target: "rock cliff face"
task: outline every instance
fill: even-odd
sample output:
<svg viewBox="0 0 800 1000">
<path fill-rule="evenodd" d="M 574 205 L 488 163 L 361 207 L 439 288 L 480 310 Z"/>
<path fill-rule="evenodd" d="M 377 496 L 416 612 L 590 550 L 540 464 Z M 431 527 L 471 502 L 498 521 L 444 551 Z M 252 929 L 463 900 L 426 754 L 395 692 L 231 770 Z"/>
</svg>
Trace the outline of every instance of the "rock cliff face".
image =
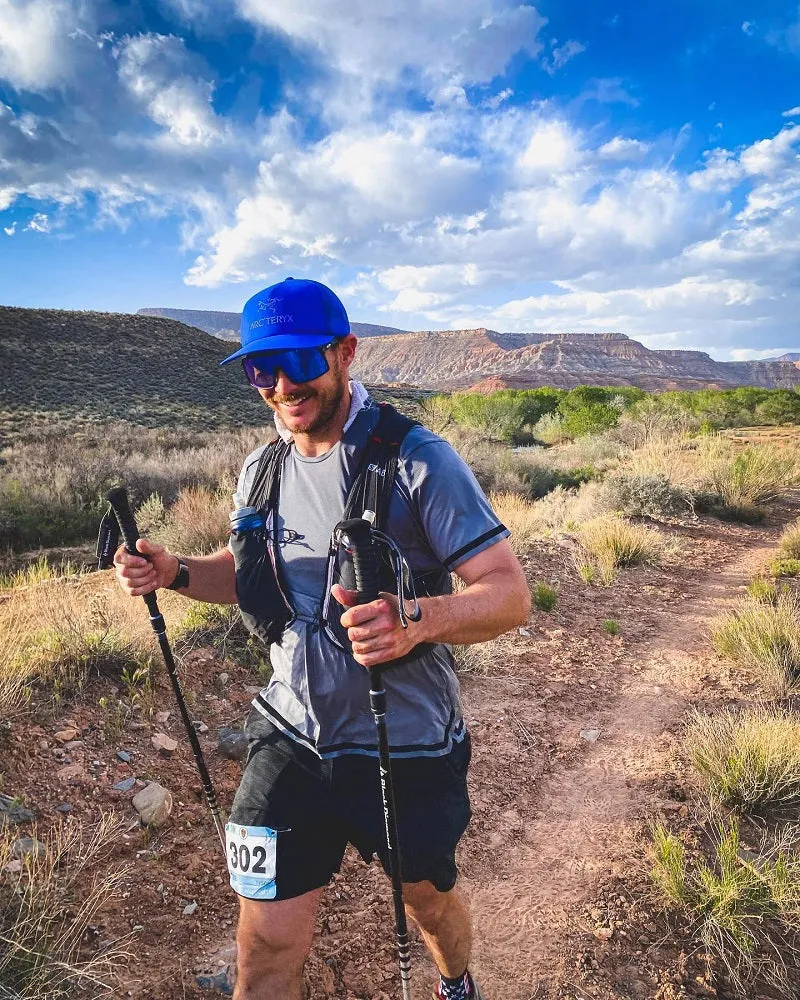
<svg viewBox="0 0 800 1000">
<path fill-rule="evenodd" d="M 569 389 L 580 384 L 635 386 L 650 390 L 720 388 L 748 385 L 770 388 L 800 385 L 800 370 L 791 361 L 745 362 L 717 362 L 701 351 L 654 351 L 620 333 L 502 334 L 482 328 L 455 331 L 429 331 L 373 337 L 359 346 L 354 370 L 358 377 L 374 383 L 405 383 L 431 389 L 492 391 L 502 388 L 531 388 L 548 385 Z"/>
</svg>

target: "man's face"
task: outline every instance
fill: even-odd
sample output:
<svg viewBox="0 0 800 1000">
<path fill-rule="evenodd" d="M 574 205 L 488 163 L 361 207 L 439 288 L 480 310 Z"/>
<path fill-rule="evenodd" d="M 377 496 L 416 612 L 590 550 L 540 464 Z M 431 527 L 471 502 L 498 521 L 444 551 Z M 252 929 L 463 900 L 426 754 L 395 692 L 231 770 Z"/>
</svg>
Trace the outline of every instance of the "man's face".
<svg viewBox="0 0 800 1000">
<path fill-rule="evenodd" d="M 350 335 L 329 348 L 325 355 L 329 365 L 329 371 L 311 381 L 295 385 L 280 369 L 275 387 L 271 389 L 258 389 L 259 394 L 268 406 L 276 412 L 286 427 L 292 434 L 311 435 L 322 433 L 329 427 L 343 406 L 346 395 L 349 377 L 349 370 L 355 350 L 356 338 Z"/>
</svg>

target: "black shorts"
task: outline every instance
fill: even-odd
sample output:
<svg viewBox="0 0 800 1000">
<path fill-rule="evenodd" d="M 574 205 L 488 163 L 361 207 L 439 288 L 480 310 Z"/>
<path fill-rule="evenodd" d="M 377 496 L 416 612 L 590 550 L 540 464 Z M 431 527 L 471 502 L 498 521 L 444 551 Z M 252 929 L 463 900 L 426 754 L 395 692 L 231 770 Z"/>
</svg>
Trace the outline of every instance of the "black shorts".
<svg viewBox="0 0 800 1000">
<path fill-rule="evenodd" d="M 376 854 L 386 871 L 388 863 L 377 757 L 351 754 L 325 760 L 283 734 L 254 708 L 245 727 L 250 743 L 247 762 L 226 829 L 228 862 L 232 888 L 240 895 L 254 899 L 290 899 L 327 884 L 340 867 L 347 844 L 352 843 L 368 863 Z M 454 852 L 471 816 L 466 780 L 471 751 L 469 734 L 445 756 L 395 759 L 392 765 L 403 882 L 430 881 L 441 892 L 450 890 L 457 880 Z"/>
</svg>

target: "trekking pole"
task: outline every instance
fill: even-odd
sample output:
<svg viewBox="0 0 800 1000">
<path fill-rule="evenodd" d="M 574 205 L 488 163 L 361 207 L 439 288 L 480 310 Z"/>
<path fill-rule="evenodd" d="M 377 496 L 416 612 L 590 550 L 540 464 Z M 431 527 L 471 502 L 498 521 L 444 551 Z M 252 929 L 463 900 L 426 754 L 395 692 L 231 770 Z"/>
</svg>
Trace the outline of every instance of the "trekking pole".
<svg viewBox="0 0 800 1000">
<path fill-rule="evenodd" d="M 370 679 L 370 705 L 376 726 L 378 738 L 380 783 L 391 884 L 394 906 L 396 937 L 403 1000 L 411 1000 L 410 985 L 411 973 L 410 943 L 403 897 L 401 859 L 399 848 L 397 822 L 386 719 L 386 694 L 383 684 L 381 666 L 368 667 Z M 378 565 L 373 543 L 371 522 L 365 517 L 342 522 L 337 528 L 352 553 L 356 585 L 359 595 L 359 603 L 370 603 L 379 597 Z"/>
<path fill-rule="evenodd" d="M 175 662 L 166 633 L 166 624 L 158 606 L 155 591 L 142 595 L 149 612 L 151 625 L 159 644 L 186 732 L 191 746 L 206 798 L 222 847 L 223 853 L 227 856 L 224 824 L 214 788 L 203 756 L 198 737 L 187 708 Z M 120 487 L 110 491 L 106 497 L 117 519 L 128 553 L 145 558 L 136 548 L 136 543 L 140 536 L 125 489 Z"/>
</svg>

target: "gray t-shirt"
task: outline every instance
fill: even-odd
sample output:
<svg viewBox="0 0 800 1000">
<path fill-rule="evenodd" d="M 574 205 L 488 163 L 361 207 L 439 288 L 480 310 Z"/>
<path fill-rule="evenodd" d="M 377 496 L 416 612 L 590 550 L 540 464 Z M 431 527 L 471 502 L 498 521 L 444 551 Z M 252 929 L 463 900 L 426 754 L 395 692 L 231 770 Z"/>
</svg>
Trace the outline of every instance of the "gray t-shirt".
<svg viewBox="0 0 800 1000">
<path fill-rule="evenodd" d="M 369 707 L 368 671 L 332 643 L 320 625 L 320 611 L 325 595 L 329 543 L 333 529 L 342 517 L 346 496 L 362 451 L 378 419 L 379 408 L 369 400 L 335 446 L 319 458 L 304 457 L 291 447 L 283 463 L 278 516 L 278 552 L 297 617 L 279 645 L 273 644 L 270 653 L 274 673 L 267 687 L 256 698 L 253 705 L 288 735 L 326 757 L 349 753 L 376 754 L 375 726 Z M 384 530 L 401 549 L 415 576 L 444 566 L 448 571 L 510 534 L 498 520 L 469 468 L 447 442 L 418 425 L 407 434 L 400 451 L 396 481 Z M 449 647 L 439 644 L 410 663 L 387 669 L 383 674 L 388 703 L 387 723 L 393 756 L 441 755 L 465 735 L 459 692 Z M 236 503 L 245 504 L 263 448 L 246 459 L 237 488 Z"/>
</svg>

